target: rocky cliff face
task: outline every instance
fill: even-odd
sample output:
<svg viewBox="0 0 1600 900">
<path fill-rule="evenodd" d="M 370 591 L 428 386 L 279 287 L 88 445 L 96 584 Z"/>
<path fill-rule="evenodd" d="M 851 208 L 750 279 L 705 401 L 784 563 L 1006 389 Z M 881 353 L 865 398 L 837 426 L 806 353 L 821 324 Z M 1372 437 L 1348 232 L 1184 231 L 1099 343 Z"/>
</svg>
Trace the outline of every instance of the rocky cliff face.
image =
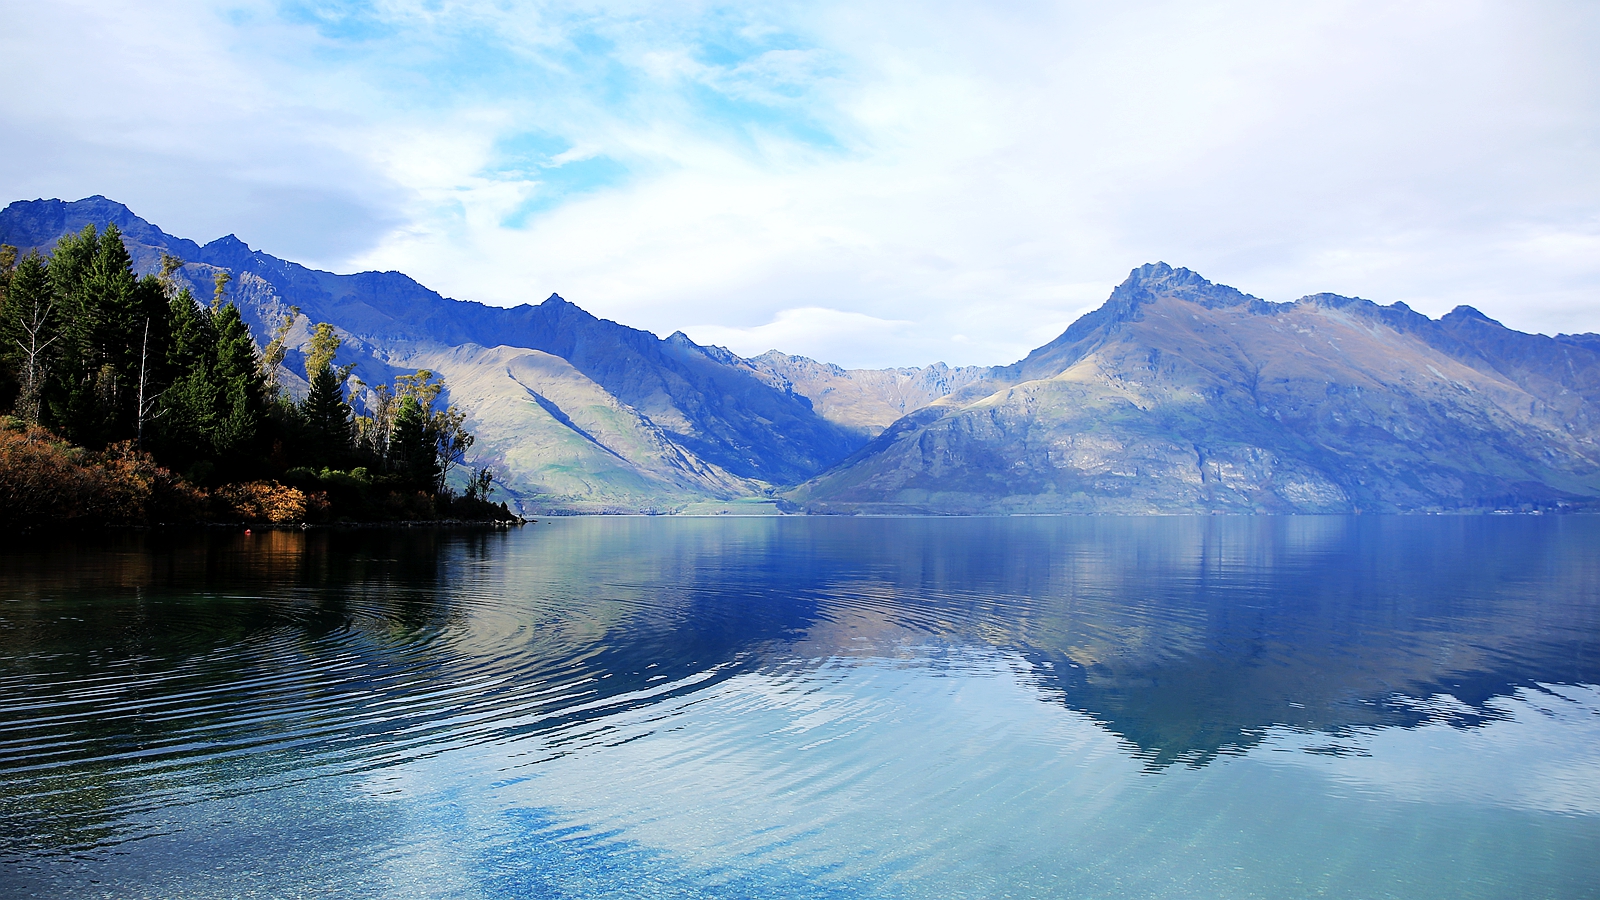
<svg viewBox="0 0 1600 900">
<path fill-rule="evenodd" d="M 1399 304 L 1387 307 L 1355 299 L 1318 294 L 1287 305 L 1267 303 L 1184 270 L 1157 264 L 1136 269 L 1103 306 L 1027 357 L 900 420 L 846 462 L 794 491 L 792 498 L 817 512 L 1316 512 L 1454 510 L 1585 504 L 1600 496 L 1600 447 L 1595 408 L 1600 396 L 1600 351 L 1593 336 L 1551 338 L 1514 332 L 1465 307 L 1435 322 Z"/>
<path fill-rule="evenodd" d="M 356 363 L 356 375 L 369 384 L 387 383 L 395 374 L 428 367 L 443 374 L 451 388 L 446 400 L 462 405 L 479 440 L 475 451 L 505 477 L 504 486 L 527 511 L 671 511 L 692 502 L 764 495 L 774 486 L 792 485 L 820 472 L 858 448 L 865 438 L 818 415 L 807 398 L 776 384 L 727 351 L 698 346 L 680 334 L 666 339 L 593 316 L 554 294 L 540 304 L 503 308 L 447 299 L 398 272 L 340 275 L 318 271 L 253 250 L 232 235 L 202 246 L 167 234 L 114 201 L 96 197 L 69 203 L 56 200 L 15 202 L 0 213 L 0 242 L 47 253 L 61 235 L 89 226 L 117 225 L 140 271 L 156 271 L 163 251 L 187 261 L 177 278 L 205 299 L 219 270 L 234 275 L 229 291 L 263 345 L 292 307 L 301 310 L 291 339 L 305 340 L 309 322 L 332 322 L 346 339 L 339 361 Z M 301 358 L 292 352 L 287 367 L 293 372 Z"/>
<path fill-rule="evenodd" d="M 958 390 L 992 377 L 993 371 L 990 367 L 950 367 L 941 362 L 923 367 L 849 370 L 803 357 L 770 351 L 745 362 L 781 390 L 793 392 L 808 398 L 817 412 L 830 421 L 868 437 L 877 435 L 896 420 Z"/>
</svg>

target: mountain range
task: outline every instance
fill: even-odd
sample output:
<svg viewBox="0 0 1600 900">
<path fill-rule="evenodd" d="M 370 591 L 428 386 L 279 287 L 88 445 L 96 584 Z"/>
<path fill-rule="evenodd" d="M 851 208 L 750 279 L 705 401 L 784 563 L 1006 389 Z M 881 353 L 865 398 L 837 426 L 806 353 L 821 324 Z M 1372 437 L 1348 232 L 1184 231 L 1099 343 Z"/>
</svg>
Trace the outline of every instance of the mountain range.
<svg viewBox="0 0 1600 900">
<path fill-rule="evenodd" d="M 157 271 L 163 252 L 186 261 L 176 278 L 204 297 L 218 271 L 231 273 L 230 293 L 261 343 L 296 309 L 283 380 L 293 391 L 312 323 L 331 322 L 345 340 L 338 361 L 354 365 L 354 392 L 424 367 L 440 374 L 477 437 L 476 462 L 494 467 L 504 496 L 526 513 L 796 511 L 820 513 L 986 513 L 1393 512 L 1585 508 L 1600 498 L 1600 335 L 1532 335 L 1511 330 L 1465 306 L 1435 321 L 1406 307 L 1324 294 L 1274 304 L 1158 262 L 1135 269 L 1100 308 L 1076 321 L 1061 336 L 1010 366 L 852 370 L 774 351 L 747 359 L 676 333 L 665 338 L 593 316 L 555 294 L 540 303 L 504 308 L 448 299 L 397 272 L 330 274 L 255 251 L 232 235 L 201 245 L 166 233 L 113 200 L 18 201 L 0 211 L 0 242 L 46 253 L 63 234 L 115 224 L 141 272 Z"/>
</svg>

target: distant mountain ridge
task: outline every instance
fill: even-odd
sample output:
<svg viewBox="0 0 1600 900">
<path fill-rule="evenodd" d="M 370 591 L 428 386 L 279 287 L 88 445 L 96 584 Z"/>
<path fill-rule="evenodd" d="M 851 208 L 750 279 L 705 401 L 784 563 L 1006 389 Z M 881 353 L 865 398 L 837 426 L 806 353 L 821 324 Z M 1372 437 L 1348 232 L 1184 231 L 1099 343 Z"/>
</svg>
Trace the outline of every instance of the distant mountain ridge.
<svg viewBox="0 0 1600 900">
<path fill-rule="evenodd" d="M 1025 358 L 904 418 L 842 464 L 793 491 L 793 499 L 815 512 L 1317 512 L 1450 510 L 1588 505 L 1600 496 L 1600 340 L 1594 335 L 1548 337 L 1512 331 L 1465 306 L 1436 321 L 1405 307 L 1319 293 L 1291 303 L 1270 303 L 1159 262 L 1135 269 L 1104 305 Z"/>
<path fill-rule="evenodd" d="M 924 367 L 908 367 L 874 370 L 848 370 L 838 366 L 773 350 L 743 361 L 781 389 L 801 394 L 811 400 L 814 409 L 831 420 L 868 436 L 875 436 L 901 417 L 953 392 L 991 377 L 991 367 L 950 367 L 938 362 Z"/>
<path fill-rule="evenodd" d="M 448 299 L 396 271 L 338 275 L 311 269 L 252 249 L 232 234 L 203 245 L 167 234 L 116 201 L 97 196 L 74 202 L 43 200 L 13 202 L 0 213 L 0 242 L 47 253 L 61 236 L 89 225 L 118 227 L 139 271 L 156 272 L 163 252 L 186 260 L 177 279 L 205 299 L 217 270 L 234 275 L 229 290 L 262 345 L 293 306 L 301 311 L 290 341 L 303 347 L 312 322 L 331 321 L 346 340 L 339 360 L 356 364 L 356 375 L 368 384 L 385 383 L 398 373 L 429 367 L 446 377 L 449 400 L 465 407 L 482 452 L 525 511 L 652 512 L 676 510 L 697 502 L 761 498 L 820 472 L 859 447 L 865 436 L 816 412 L 809 399 L 725 350 L 699 346 L 680 333 L 664 338 L 593 316 L 554 294 L 540 304 L 504 308 Z M 294 351 L 288 360 L 291 377 L 301 358 Z"/>
<path fill-rule="evenodd" d="M 772 501 L 817 513 L 1316 512 L 1588 508 L 1600 500 L 1600 335 L 1531 335 L 1513 331 L 1464 306 L 1436 321 L 1406 308 L 1324 293 L 1274 304 L 1160 262 L 1135 269 L 1102 306 L 1012 366 L 851 370 L 774 350 L 749 360 L 676 333 L 665 338 L 595 317 L 554 294 L 539 304 L 504 308 L 448 299 L 397 272 L 334 275 L 255 251 L 232 235 L 201 245 L 166 233 L 104 196 L 78 201 L 18 201 L 0 211 L 0 242 L 47 253 L 61 234 L 116 224 L 140 270 L 154 272 L 164 251 L 187 261 L 178 278 L 204 298 L 218 270 L 235 276 L 229 291 L 262 343 L 292 306 L 301 309 L 290 342 L 304 345 L 311 322 L 331 321 L 347 341 L 340 357 L 369 385 L 421 367 L 441 372 L 479 439 L 480 461 L 494 465 L 511 500 L 526 513 L 707 511 Z"/>
</svg>

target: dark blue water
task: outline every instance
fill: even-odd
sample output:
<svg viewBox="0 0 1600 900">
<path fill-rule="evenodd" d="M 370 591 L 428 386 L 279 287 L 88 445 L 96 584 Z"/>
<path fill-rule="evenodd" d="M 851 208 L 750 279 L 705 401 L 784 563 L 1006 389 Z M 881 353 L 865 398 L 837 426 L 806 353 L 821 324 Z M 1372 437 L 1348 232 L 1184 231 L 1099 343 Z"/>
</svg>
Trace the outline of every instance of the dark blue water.
<svg viewBox="0 0 1600 900">
<path fill-rule="evenodd" d="M 1600 897 L 1600 518 L 1369 518 L 581 519 L 544 522 L 510 533 L 389 532 L 144 535 L 12 546 L 0 560 L 0 896 L 85 897 Z"/>
</svg>

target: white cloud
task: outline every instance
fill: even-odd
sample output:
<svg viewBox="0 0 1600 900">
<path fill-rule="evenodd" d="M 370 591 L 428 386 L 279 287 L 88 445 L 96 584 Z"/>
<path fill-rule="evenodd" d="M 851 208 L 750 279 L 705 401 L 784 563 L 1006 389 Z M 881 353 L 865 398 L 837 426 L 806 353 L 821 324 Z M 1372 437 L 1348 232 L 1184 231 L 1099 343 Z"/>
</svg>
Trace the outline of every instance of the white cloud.
<svg viewBox="0 0 1600 900">
<path fill-rule="evenodd" d="M 742 328 L 711 324 L 687 327 L 684 331 L 699 344 L 725 347 L 743 356 L 751 357 L 775 348 L 788 353 L 829 360 L 845 366 L 867 365 L 904 339 L 900 336 L 912 323 L 905 320 L 885 320 L 859 313 L 821 307 L 805 307 L 780 310 L 772 321 L 752 327 Z"/>
<path fill-rule="evenodd" d="M 245 64 L 235 46 L 241 34 L 201 2 L 175 2 L 130 6 L 65 0 L 7 11 L 7 28 L 0 32 L 0 71 L 15 88 L 0 97 L 0 118 L 7 138 L 0 150 L 0 187 L 7 199 L 76 198 L 100 193 L 122 201 L 167 230 L 203 241 L 235 231 L 270 252 L 314 263 L 337 264 L 375 243 L 399 223 L 394 201 L 406 188 L 390 180 L 366 159 L 365 121 L 349 109 L 285 89 L 290 79 L 279 66 Z"/>
<path fill-rule="evenodd" d="M 1478 727 L 1463 728 L 1432 721 L 1418 728 L 1362 730 L 1330 740 L 1328 735 L 1283 732 L 1272 737 L 1267 746 L 1275 749 L 1338 745 L 1339 754 L 1257 754 L 1277 764 L 1313 769 L 1350 786 L 1394 799 L 1421 802 L 1482 804 L 1540 812 L 1582 816 L 1600 816 L 1600 755 L 1596 742 L 1600 725 L 1600 692 L 1591 686 L 1552 685 L 1493 699 L 1486 706 L 1501 717 Z M 1421 705 L 1449 713 L 1474 712 L 1453 698 L 1440 695 Z"/>
<path fill-rule="evenodd" d="M 1161 259 L 1276 301 L 1326 289 L 1440 313 L 1467 302 L 1514 327 L 1551 331 L 1600 330 L 1600 224 L 1600 8 L 1578 3 L 1261 3 L 776 5 L 732 7 L 644 4 L 388 4 L 336 22 L 281 21 L 267 5 L 227 20 L 198 5 L 159 4 L 139 17 L 29 9 L 6 44 L 6 68 L 36 70 L 73 41 L 101 65 L 0 102 L 2 120 L 44 151 L 8 146 L 0 182 L 11 195 L 108 193 L 171 230 L 203 238 L 231 230 L 267 250 L 326 265 L 401 269 L 452 296 L 501 303 L 536 301 L 554 290 L 598 314 L 652 330 L 818 341 L 779 349 L 875 365 L 1010 362 L 1051 337 L 1140 263 Z M 503 140 L 535 131 L 555 140 L 547 164 L 613 159 L 626 175 L 561 193 L 543 171 L 496 167 Z M 801 329 L 792 311 L 822 308 L 905 324 L 879 340 L 830 350 L 825 332 Z"/>
</svg>

